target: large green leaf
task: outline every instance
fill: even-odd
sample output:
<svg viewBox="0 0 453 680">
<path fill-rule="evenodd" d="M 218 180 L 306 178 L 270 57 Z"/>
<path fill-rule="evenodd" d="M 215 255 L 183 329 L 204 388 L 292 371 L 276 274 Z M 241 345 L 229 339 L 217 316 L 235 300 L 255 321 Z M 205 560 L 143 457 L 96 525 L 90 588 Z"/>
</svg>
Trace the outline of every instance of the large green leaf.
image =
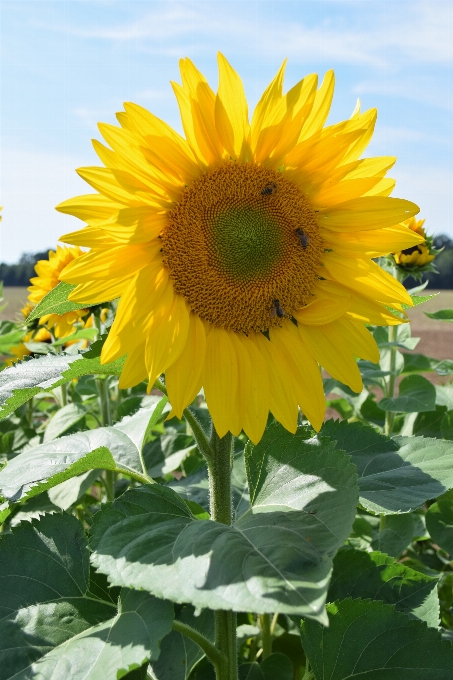
<svg viewBox="0 0 453 680">
<path fill-rule="evenodd" d="M 60 282 L 48 293 L 43 298 L 32 311 L 26 321 L 32 321 L 48 314 L 56 314 L 61 315 L 70 312 L 94 306 L 93 304 L 81 304 L 67 300 L 69 295 L 77 286 L 63 282 Z"/>
<path fill-rule="evenodd" d="M 408 376 L 402 380 L 399 386 L 399 395 L 396 397 L 388 397 L 381 399 L 378 403 L 379 407 L 383 410 L 394 412 L 402 412 L 406 413 L 431 411 L 435 410 L 436 396 L 436 391 L 434 385 L 421 375 L 414 374 Z"/>
<path fill-rule="evenodd" d="M 71 355 L 59 354 L 61 355 L 48 355 L 16 363 L 0 372 L 0 418 L 4 418 L 41 391 L 47 391 L 85 375 L 91 374 L 100 375 L 120 375 L 125 358 L 124 357 L 108 364 L 101 364 L 99 356 L 92 358 L 85 358 L 83 354 Z"/>
<path fill-rule="evenodd" d="M 35 495 L 53 487 L 68 479 L 94 469 L 107 469 L 122 473 L 143 482 L 148 480 L 144 476 L 140 455 L 142 445 L 145 434 L 151 423 L 159 417 L 167 401 L 165 396 L 150 409 L 142 409 L 133 416 L 129 416 L 113 426 L 80 432 L 28 449 L 11 459 L 0 472 L 0 496 L 12 502 L 16 502 Z"/>
<path fill-rule="evenodd" d="M 44 442 L 49 442 L 59 437 L 76 424 L 80 422 L 85 416 L 88 409 L 79 403 L 70 403 L 59 409 L 46 426 L 43 439 Z"/>
<path fill-rule="evenodd" d="M 157 600 L 148 594 L 123 590 L 118 609 L 110 598 L 100 599 L 91 594 L 88 553 L 82 526 L 72 515 L 45 515 L 39 522 L 23 522 L 11 533 L 0 538 L 0 570 L 2 582 L 2 597 L 0 603 L 0 680 L 31 680 L 36 677 L 51 680 L 115 680 L 127 671 L 140 666 L 149 659 L 158 659 L 160 640 L 172 630 L 173 610 L 171 603 Z"/>
<path fill-rule="evenodd" d="M 193 668 L 204 655 L 200 647 L 178 631 L 173 631 L 162 640 L 160 656 L 157 661 L 150 664 L 150 669 L 155 680 L 187 680 Z M 183 606 L 176 618 L 181 622 L 194 628 L 212 642 L 214 642 L 214 613 L 207 609 L 200 612 L 196 617 L 193 607 Z"/>
<path fill-rule="evenodd" d="M 438 579 L 421 573 L 396 562 L 390 557 L 380 552 L 367 553 L 360 550 L 341 550 L 334 559 L 334 568 L 327 598 L 332 601 L 358 597 L 365 599 L 381 600 L 386 603 L 395 605 L 396 609 L 407 614 L 412 618 L 424 620 L 429 626 L 437 628 L 439 624 L 439 603 L 437 593 L 437 587 Z"/>
<path fill-rule="evenodd" d="M 405 514 L 389 515 L 381 518 L 380 527 L 378 532 L 371 544 L 372 548 L 396 558 L 398 558 L 411 542 L 415 532 L 415 526 L 414 515 L 411 513 L 403 513 Z"/>
<path fill-rule="evenodd" d="M 453 557 L 453 491 L 449 491 L 438 499 L 437 502 L 430 506 L 426 516 L 426 522 L 427 528 L 434 542 Z"/>
<path fill-rule="evenodd" d="M 441 634 L 423 622 L 411 619 L 390 605 L 372 601 L 347 599 L 328 605 L 329 627 L 323 627 L 313 621 L 305 620 L 301 622 L 302 643 L 317 680 L 413 680 L 451 680 L 453 667 L 453 647 L 451 643 L 442 641 Z"/>
<path fill-rule="evenodd" d="M 96 515 L 93 526 L 93 564 L 108 577 L 112 584 L 145 589 L 157 596 L 202 608 L 299 614 L 325 621 L 324 605 L 333 556 L 349 534 L 353 522 L 357 499 L 355 470 L 343 453 L 336 451 L 331 443 L 309 438 L 310 434 L 302 428 L 293 436 L 278 425 L 270 427 L 260 444 L 247 453 L 250 483 L 253 490 L 252 509 L 244 513 L 231 527 L 208 520 L 196 520 L 175 491 L 157 484 L 129 490 L 109 507 Z"/>
<path fill-rule="evenodd" d="M 440 375 L 450 375 L 453 371 L 453 360 L 449 359 L 440 360 L 426 356 L 422 354 L 410 353 L 406 353 L 403 355 L 404 363 L 403 374 L 412 373 L 434 372 L 434 371 Z"/>
<path fill-rule="evenodd" d="M 373 428 L 357 423 L 350 423 L 330 420 L 323 425 L 321 432 L 337 442 L 337 448 L 347 451 L 357 468 L 360 493 L 360 501 L 364 507 L 373 512 L 387 514 L 411 511 L 419 507 L 428 500 L 437 497 L 453 486 L 453 448 L 450 441 L 420 437 L 396 437 L 392 439 L 379 434 Z"/>
</svg>

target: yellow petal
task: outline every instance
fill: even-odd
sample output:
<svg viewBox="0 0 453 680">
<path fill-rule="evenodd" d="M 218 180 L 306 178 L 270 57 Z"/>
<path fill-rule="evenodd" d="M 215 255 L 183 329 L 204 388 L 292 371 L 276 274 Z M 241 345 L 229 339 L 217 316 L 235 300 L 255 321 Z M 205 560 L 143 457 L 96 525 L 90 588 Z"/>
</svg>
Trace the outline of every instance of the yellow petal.
<svg viewBox="0 0 453 680">
<path fill-rule="evenodd" d="M 77 231 L 68 233 L 59 237 L 59 241 L 77 246 L 92 248 L 108 248 L 117 245 L 119 241 L 98 227 L 89 226 Z"/>
<path fill-rule="evenodd" d="M 165 372 L 167 390 L 173 411 L 178 418 L 182 418 L 183 410 L 192 403 L 202 387 L 202 373 L 204 364 L 206 347 L 206 336 L 203 323 L 197 315 L 191 313 L 189 317 L 189 326 L 186 344 L 179 357 Z"/>
<path fill-rule="evenodd" d="M 110 220 L 97 224 L 97 227 L 111 236 L 115 239 L 124 243 L 135 244 L 145 243 L 157 237 L 168 224 L 168 212 L 163 212 L 157 213 L 152 209 L 142 205 L 142 207 L 124 208 L 115 213 Z"/>
<path fill-rule="evenodd" d="M 344 169 L 350 168 L 345 176 L 348 180 L 379 176 L 383 177 L 388 170 L 392 168 L 396 161 L 396 157 L 388 156 L 383 157 L 372 157 L 352 162 L 344 166 Z"/>
<path fill-rule="evenodd" d="M 151 194 L 146 186 L 140 183 L 129 173 L 117 170 L 112 170 L 108 168 L 94 167 L 78 168 L 77 173 L 94 188 L 109 199 L 129 206 L 148 205 L 160 210 L 171 207 L 171 203 Z"/>
<path fill-rule="evenodd" d="M 131 274 L 146 266 L 159 254 L 161 243 L 157 240 L 147 244 L 130 246 L 118 245 L 107 250 L 93 250 L 69 263 L 61 273 L 60 279 L 69 283 L 84 283 L 88 280 L 100 280 L 122 278 Z"/>
<path fill-rule="evenodd" d="M 95 218 L 105 220 L 107 220 L 123 206 L 123 202 L 115 201 L 105 196 L 96 193 L 74 197 L 63 202 L 56 206 L 56 210 L 63 213 L 72 215 L 84 221 Z"/>
<path fill-rule="evenodd" d="M 263 129 L 268 127 L 274 122 L 277 106 L 282 99 L 282 89 L 287 60 L 285 59 L 275 77 L 263 93 L 253 113 L 251 125 L 251 148 L 255 154 L 259 136 Z"/>
<path fill-rule="evenodd" d="M 244 409 L 243 428 L 247 435 L 253 443 L 257 444 L 260 440 L 264 432 L 267 422 L 269 410 L 269 381 L 267 367 L 266 363 L 261 353 L 250 337 L 239 335 L 237 337 L 242 344 L 248 355 L 251 371 L 251 378 L 248 399 Z M 239 393 L 241 390 L 242 377 L 240 373 L 239 380 Z"/>
<path fill-rule="evenodd" d="M 147 338 L 145 356 L 145 360 L 149 377 L 149 386 L 153 385 L 158 376 L 174 363 L 180 355 L 186 343 L 189 327 L 189 311 L 183 297 L 175 294 L 172 305 L 167 314 L 162 314 L 157 322 L 152 324 Z"/>
<path fill-rule="evenodd" d="M 315 359 L 332 377 L 347 385 L 355 392 L 359 393 L 362 389 L 362 379 L 351 347 L 348 341 L 348 337 L 342 332 L 343 328 L 336 321 L 320 326 L 305 326 L 299 325 L 299 332 L 303 341 Z"/>
<path fill-rule="evenodd" d="M 304 344 L 296 326 L 289 320 L 280 327 L 271 328 L 269 332 L 271 341 L 285 356 L 290 365 L 293 378 L 293 387 L 298 399 L 299 406 L 317 432 L 320 428 L 324 419 L 325 407 L 325 400 L 320 368 Z"/>
<path fill-rule="evenodd" d="M 365 298 L 342 285 L 337 281 L 322 280 L 318 282 L 314 290 L 316 297 L 323 300 L 332 300 L 341 307 L 346 299 L 349 304 L 349 310 L 345 314 L 350 318 L 374 325 L 394 325 L 404 322 L 396 317 L 382 304 Z"/>
<path fill-rule="evenodd" d="M 294 316 L 298 322 L 305 325 L 316 326 L 322 325 L 334 321 L 345 313 L 351 305 L 351 296 L 343 298 L 339 302 L 338 298 L 317 300 L 294 312 Z"/>
<path fill-rule="evenodd" d="M 125 363 L 123 367 L 118 385 L 120 389 L 127 389 L 135 386 L 147 378 L 148 374 L 145 362 L 145 341 L 139 345 L 127 355 Z"/>
<path fill-rule="evenodd" d="M 275 418 L 279 422 L 290 432 L 295 433 L 297 429 L 298 415 L 298 402 L 292 386 L 293 378 L 291 372 L 291 368 L 284 355 L 279 351 L 275 345 L 267 340 L 263 334 L 257 333 L 251 337 L 264 360 L 269 377 L 270 388 L 268 393 L 270 409 Z"/>
<path fill-rule="evenodd" d="M 383 197 L 362 197 L 339 204 L 333 208 L 319 211 L 318 220 L 321 227 L 335 231 L 361 231 L 371 229 L 380 229 L 394 225 L 419 212 L 419 208 L 412 202 L 402 199 Z"/>
<path fill-rule="evenodd" d="M 323 262 L 326 270 L 334 279 L 361 295 L 374 300 L 387 303 L 401 302 L 412 306 L 412 301 L 405 289 L 397 280 L 372 261 L 356 259 L 351 261 L 332 253 L 325 253 Z"/>
<path fill-rule="evenodd" d="M 237 437 L 245 427 L 246 411 L 249 407 L 249 403 L 252 392 L 252 383 L 253 379 L 251 362 L 247 350 L 241 342 L 239 336 L 233 332 L 229 336 L 235 351 L 238 370 L 238 382 L 236 400 L 236 408 L 231 411 L 229 415 L 229 430 Z"/>
<path fill-rule="evenodd" d="M 377 116 L 377 110 L 373 108 L 354 118 L 363 130 L 363 133 L 356 141 L 352 143 L 342 160 L 342 164 L 346 164 L 359 158 L 369 143 L 373 134 Z"/>
<path fill-rule="evenodd" d="M 349 180 L 344 180 L 337 183 L 325 183 L 318 192 L 311 194 L 310 201 L 313 206 L 320 209 L 327 207 L 331 207 L 349 200 L 359 198 L 369 191 L 381 181 L 380 177 L 373 177 L 369 178 L 365 178 Z"/>
<path fill-rule="evenodd" d="M 212 327 L 207 337 L 205 363 L 203 373 L 203 382 L 206 400 L 218 435 L 222 438 L 228 432 L 231 424 L 231 414 L 238 408 L 236 400 L 238 381 L 238 371 L 236 351 L 230 338 L 230 333 L 219 327 Z"/>
<path fill-rule="evenodd" d="M 365 257 L 372 258 L 384 255 L 406 249 L 423 242 L 424 238 L 408 229 L 403 224 L 382 229 L 359 232 L 337 232 L 333 233 L 328 230 L 321 230 L 322 236 L 328 248 L 341 255 L 348 257 L 356 257 L 361 258 Z"/>
<path fill-rule="evenodd" d="M 132 103 L 125 103 L 127 122 L 144 140 L 151 158 L 157 166 L 161 162 L 170 167 L 182 179 L 186 178 L 187 180 L 196 179 L 200 173 L 200 169 L 187 141 L 166 123 L 142 107 Z"/>
<path fill-rule="evenodd" d="M 378 363 L 380 358 L 380 353 L 376 341 L 371 333 L 362 323 L 349 319 L 346 315 L 335 322 L 336 325 L 342 328 L 343 333 L 343 337 L 347 338 L 351 350 L 355 356 L 373 363 Z"/>
<path fill-rule="evenodd" d="M 125 276 L 127 277 L 112 280 L 110 279 L 103 279 L 86 283 L 79 284 L 71 293 L 69 299 L 75 302 L 91 304 L 98 304 L 116 299 L 122 295 L 132 276 Z"/>
<path fill-rule="evenodd" d="M 249 134 L 248 111 L 248 106 L 242 81 L 237 73 L 231 66 L 223 55 L 219 52 L 218 56 L 219 78 L 219 87 L 215 105 L 215 119 L 218 136 L 226 151 L 234 158 L 245 160 L 248 153 L 248 138 Z"/>
<path fill-rule="evenodd" d="M 301 142 L 307 139 L 320 130 L 324 125 L 329 113 L 333 95 L 335 83 L 334 72 L 330 69 L 325 75 L 323 82 L 316 94 L 311 112 L 302 129 L 299 140 Z"/>
</svg>

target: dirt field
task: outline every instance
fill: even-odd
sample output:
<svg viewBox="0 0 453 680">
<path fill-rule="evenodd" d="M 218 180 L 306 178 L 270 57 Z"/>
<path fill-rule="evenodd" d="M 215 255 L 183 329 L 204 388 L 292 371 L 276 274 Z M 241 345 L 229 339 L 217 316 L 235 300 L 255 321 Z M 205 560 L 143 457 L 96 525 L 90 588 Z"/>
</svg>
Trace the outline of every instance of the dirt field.
<svg viewBox="0 0 453 680">
<path fill-rule="evenodd" d="M 15 320 L 22 317 L 20 309 L 24 306 L 28 296 L 28 292 L 27 288 L 21 287 L 7 287 L 3 289 L 4 299 L 7 303 L 6 307 L 0 312 L 0 320 Z"/>
<path fill-rule="evenodd" d="M 412 335 L 420 338 L 420 342 L 415 351 L 440 359 L 453 359 L 453 323 L 436 321 L 426 316 L 423 311 L 432 312 L 440 309 L 453 308 L 453 291 L 442 291 L 431 300 L 409 311 L 409 315 L 412 325 Z M 9 287 L 4 289 L 4 296 L 9 305 L 0 313 L 0 319 L 9 319 L 14 320 L 20 314 L 20 310 L 26 300 L 28 293 L 26 288 Z M 432 294 L 438 291 L 427 291 L 427 293 Z"/>
</svg>

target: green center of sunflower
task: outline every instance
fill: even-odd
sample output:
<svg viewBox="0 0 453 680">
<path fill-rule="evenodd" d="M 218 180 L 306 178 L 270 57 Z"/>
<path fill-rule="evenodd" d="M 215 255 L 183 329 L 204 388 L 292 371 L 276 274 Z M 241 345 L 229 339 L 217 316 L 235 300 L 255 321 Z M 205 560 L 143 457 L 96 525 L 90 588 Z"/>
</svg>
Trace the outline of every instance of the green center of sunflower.
<svg viewBox="0 0 453 680">
<path fill-rule="evenodd" d="M 282 254 L 284 247 L 278 221 L 261 205 L 247 205 L 234 207 L 221 213 L 212 220 L 212 237 L 215 254 L 219 268 L 223 269 L 226 275 L 244 281 L 267 275 L 278 261 Z"/>
<path fill-rule="evenodd" d="M 161 236 L 163 260 L 169 271 L 175 291 L 186 299 L 193 312 L 214 325 L 238 332 L 262 331 L 280 323 L 282 318 L 293 316 L 294 312 L 310 302 L 317 279 L 324 247 L 314 212 L 299 188 L 280 173 L 268 168 L 250 163 L 227 162 L 208 172 L 185 189 L 179 203 L 168 215 L 168 223 Z"/>
</svg>

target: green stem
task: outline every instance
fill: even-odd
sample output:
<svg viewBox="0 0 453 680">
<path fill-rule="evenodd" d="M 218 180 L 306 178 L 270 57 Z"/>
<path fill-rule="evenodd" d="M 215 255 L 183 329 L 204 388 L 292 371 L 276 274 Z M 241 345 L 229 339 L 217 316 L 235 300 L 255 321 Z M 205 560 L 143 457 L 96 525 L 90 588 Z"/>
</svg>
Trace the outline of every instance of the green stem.
<svg viewBox="0 0 453 680">
<path fill-rule="evenodd" d="M 211 460 L 213 453 L 208 439 L 201 425 L 198 420 L 188 407 L 183 412 L 184 417 L 189 424 L 191 428 L 199 449 L 207 462 Z M 154 386 L 167 396 L 168 396 L 166 386 L 159 380 L 155 380 Z"/>
<path fill-rule="evenodd" d="M 387 397 L 392 398 L 395 396 L 396 379 L 397 376 L 396 371 L 397 347 L 393 345 L 390 348 L 390 362 L 389 371 L 390 373 L 387 388 Z M 386 411 L 385 422 L 385 434 L 390 436 L 393 431 L 394 420 L 395 416 L 394 412 Z M 396 343 L 398 336 L 398 326 L 389 326 L 389 343 Z"/>
<path fill-rule="evenodd" d="M 67 383 L 63 383 L 60 388 L 61 390 L 61 402 L 63 407 L 67 405 L 67 393 L 68 387 Z"/>
<path fill-rule="evenodd" d="M 196 643 L 203 651 L 208 659 L 212 662 L 216 669 L 221 666 L 224 665 L 226 660 L 214 644 L 213 644 L 198 631 L 190 626 L 179 621 L 175 620 L 173 623 L 173 630 L 174 630 L 184 635 Z"/>
<path fill-rule="evenodd" d="M 210 508 L 212 520 L 228 525 L 232 525 L 232 496 L 231 479 L 232 457 L 232 445 L 233 439 L 230 432 L 220 439 L 213 424 L 210 446 L 212 456 L 208 461 L 209 487 L 210 493 Z M 237 680 L 238 667 L 236 634 L 237 616 L 234 611 L 215 611 L 215 638 L 216 646 L 227 659 L 216 670 L 216 680 Z"/>
<path fill-rule="evenodd" d="M 97 378 L 96 381 L 98 389 L 101 419 L 103 427 L 111 426 L 110 397 L 106 378 Z M 111 470 L 105 470 L 104 475 L 104 484 L 106 491 L 107 501 L 114 501 L 114 487 L 116 479 L 116 473 Z"/>
<path fill-rule="evenodd" d="M 262 651 L 263 660 L 267 658 L 271 654 L 272 650 L 272 642 L 271 623 L 271 619 L 270 614 L 263 614 L 259 616 L 261 632 L 262 642 Z"/>
</svg>

